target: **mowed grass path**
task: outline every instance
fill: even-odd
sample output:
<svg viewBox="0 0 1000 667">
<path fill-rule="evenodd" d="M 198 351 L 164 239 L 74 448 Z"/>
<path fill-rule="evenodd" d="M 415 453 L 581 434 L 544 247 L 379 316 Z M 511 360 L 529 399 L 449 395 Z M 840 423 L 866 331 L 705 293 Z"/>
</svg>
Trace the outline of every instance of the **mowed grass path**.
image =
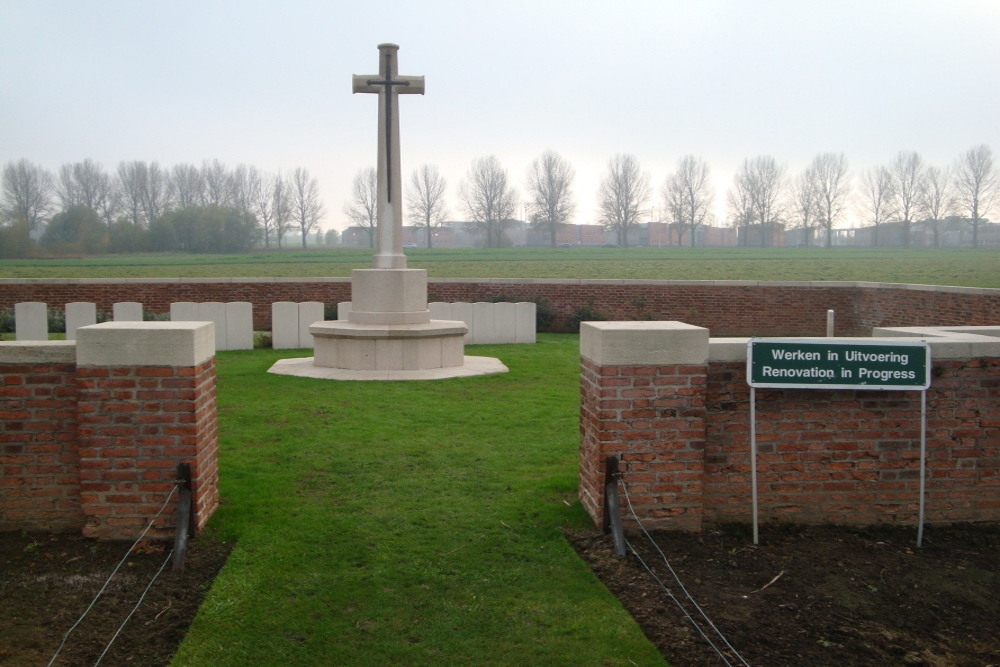
<svg viewBox="0 0 1000 667">
<path fill-rule="evenodd" d="M 664 663 L 634 622 L 577 557 L 563 537 L 562 529 L 589 525 L 577 499 L 579 342 L 576 336 L 542 335 L 537 345 L 469 347 L 467 353 L 500 357 L 510 368 L 509 374 L 429 382 L 355 383 L 275 376 L 264 371 L 287 351 L 221 352 L 218 359 L 221 506 L 208 526 L 214 536 L 236 542 L 236 548 L 209 593 L 173 663 L 177 665 L 652 665 Z"/>
<path fill-rule="evenodd" d="M 407 251 L 409 267 L 427 269 L 431 278 L 540 278 L 682 280 L 861 281 L 991 287 L 1000 287 L 1000 251 L 993 249 L 863 249 L 854 248 L 812 249 L 706 248 L 556 248 L 464 249 L 419 249 Z M 363 249 L 335 249 L 331 250 L 287 250 L 236 255 L 146 254 L 70 259 L 0 260 L 0 278 L 308 277 L 349 277 L 352 269 L 370 267 L 372 251 Z"/>
</svg>

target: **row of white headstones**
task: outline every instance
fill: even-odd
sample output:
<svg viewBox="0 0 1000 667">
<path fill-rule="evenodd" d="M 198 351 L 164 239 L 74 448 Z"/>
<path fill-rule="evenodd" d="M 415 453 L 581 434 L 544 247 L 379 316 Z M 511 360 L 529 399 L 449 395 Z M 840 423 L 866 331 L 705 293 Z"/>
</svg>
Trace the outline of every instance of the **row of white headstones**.
<svg viewBox="0 0 1000 667">
<path fill-rule="evenodd" d="M 432 319 L 464 321 L 470 330 L 465 339 L 466 344 L 519 343 L 535 343 L 535 304 L 530 302 L 512 303 L 501 302 L 453 303 L 435 302 L 428 305 Z M 254 343 L 253 308 L 250 302 L 175 302 L 170 305 L 170 321 L 214 321 L 217 350 L 253 349 Z M 320 302 L 274 302 L 272 306 L 272 347 L 276 349 L 313 348 L 313 340 L 308 326 L 324 319 L 324 304 Z M 15 305 L 15 338 L 19 341 L 48 340 L 48 323 L 47 304 L 43 302 L 23 302 Z M 75 340 L 77 328 L 97 323 L 97 306 L 90 302 L 73 302 L 65 305 L 66 339 Z M 143 304 L 136 302 L 113 303 L 112 316 L 114 321 L 143 321 Z M 338 320 L 348 320 L 352 302 L 338 303 Z"/>
</svg>

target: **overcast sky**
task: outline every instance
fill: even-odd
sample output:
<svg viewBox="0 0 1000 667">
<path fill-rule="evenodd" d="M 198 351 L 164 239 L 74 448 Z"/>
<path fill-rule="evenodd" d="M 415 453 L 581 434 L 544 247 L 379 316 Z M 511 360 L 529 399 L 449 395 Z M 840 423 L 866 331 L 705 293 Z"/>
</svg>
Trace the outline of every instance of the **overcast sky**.
<svg viewBox="0 0 1000 667">
<path fill-rule="evenodd" d="M 323 228 L 348 226 L 343 210 L 355 172 L 376 162 L 376 96 L 351 94 L 351 75 L 378 73 L 378 43 L 399 44 L 399 74 L 426 76 L 426 94 L 400 96 L 402 166 L 405 177 L 419 164 L 436 164 L 448 181 L 451 219 L 464 218 L 456 190 L 474 158 L 496 154 L 523 195 L 526 167 L 547 148 L 557 151 L 574 166 L 578 223 L 596 223 L 596 188 L 615 153 L 633 153 L 650 176 L 657 205 L 662 183 L 685 153 L 700 156 L 712 167 L 722 217 L 725 191 L 743 159 L 769 153 L 795 175 L 820 151 L 845 152 L 853 172 L 890 161 L 899 150 L 916 150 L 929 163 L 945 166 L 970 147 L 984 143 L 1000 152 L 1000 0 L 583 1 L 297 1 L 272 2 L 198 0 L 193 2 L 0 0 L 0 164 L 24 157 L 55 172 L 61 164 L 92 158 L 112 172 L 121 160 L 158 161 L 163 167 L 218 158 L 231 167 L 242 162 L 273 172 L 304 167 L 318 178 L 327 212 Z"/>
</svg>

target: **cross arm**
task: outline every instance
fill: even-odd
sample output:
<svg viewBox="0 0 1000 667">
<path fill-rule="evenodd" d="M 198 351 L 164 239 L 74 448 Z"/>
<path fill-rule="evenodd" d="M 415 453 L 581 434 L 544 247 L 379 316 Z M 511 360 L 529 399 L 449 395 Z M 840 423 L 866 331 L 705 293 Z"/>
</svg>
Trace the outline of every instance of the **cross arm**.
<svg viewBox="0 0 1000 667">
<path fill-rule="evenodd" d="M 378 93 L 385 90 L 385 82 L 380 75 L 353 75 L 352 80 L 352 93 Z M 424 94 L 425 90 L 424 76 L 397 76 L 392 79 L 394 92 L 402 94 Z"/>
<path fill-rule="evenodd" d="M 352 93 L 377 93 L 384 89 L 384 86 L 372 85 L 367 84 L 369 80 L 378 80 L 380 75 L 354 75 L 352 78 Z"/>
</svg>

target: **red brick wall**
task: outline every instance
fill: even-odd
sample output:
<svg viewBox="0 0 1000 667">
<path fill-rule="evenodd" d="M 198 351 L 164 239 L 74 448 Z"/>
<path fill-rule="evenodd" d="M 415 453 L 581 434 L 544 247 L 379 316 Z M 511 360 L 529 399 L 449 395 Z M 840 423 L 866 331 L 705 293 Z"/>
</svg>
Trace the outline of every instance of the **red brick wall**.
<svg viewBox="0 0 1000 667">
<path fill-rule="evenodd" d="M 920 392 L 796 390 L 758 390 L 756 394 L 758 459 L 759 513 L 761 519 L 864 524 L 883 522 L 915 523 L 919 496 Z M 933 522 L 1000 520 L 1000 358 L 933 362 L 934 378 L 927 395 L 927 520 Z M 710 363 L 705 460 L 705 514 L 708 521 L 750 520 L 750 439 L 749 396 L 745 362 Z"/>
<path fill-rule="evenodd" d="M 79 494 L 79 453 L 75 437 L 76 413 L 75 364 L 48 363 L 0 364 L 0 530 L 40 529 L 56 532 L 80 528 L 84 523 Z"/>
<path fill-rule="evenodd" d="M 80 367 L 77 372 L 82 509 L 89 519 L 83 534 L 93 537 L 119 539 L 136 535 L 159 510 L 173 490 L 177 467 L 180 462 L 191 462 L 196 513 L 201 527 L 218 503 L 217 438 L 215 400 L 215 367 L 213 358 L 196 367 Z M 176 520 L 172 515 L 177 505 L 176 495 L 168 505 L 168 509 L 148 534 L 163 537 L 172 535 Z"/>
<path fill-rule="evenodd" d="M 996 325 L 1000 316 L 1000 290 L 968 290 L 956 291 L 952 288 L 925 289 L 869 288 L 859 290 L 854 304 L 856 325 L 863 335 L 870 335 L 872 327 L 923 326 L 981 326 Z"/>
<path fill-rule="evenodd" d="M 501 297 L 529 300 L 538 299 L 550 307 L 556 315 L 554 330 L 565 329 L 576 310 L 586 307 L 601 313 L 609 320 L 678 320 L 708 328 L 717 336 L 755 335 L 782 336 L 825 335 L 827 309 L 837 311 L 837 335 L 869 335 L 873 326 L 994 325 L 1000 308 L 1000 291 L 940 289 L 936 291 L 901 287 L 869 287 L 851 284 L 813 285 L 759 284 L 755 285 L 640 283 L 588 281 L 547 282 L 508 280 L 431 280 L 428 285 L 429 301 L 472 302 Z M 255 328 L 270 329 L 270 304 L 277 301 L 319 301 L 329 305 L 351 300 L 349 279 L 318 279 L 232 280 L 185 282 L 177 280 L 130 282 L 39 281 L 35 282 L 0 281 L 0 308 L 12 308 L 16 302 L 41 301 L 58 308 L 71 301 L 94 301 L 99 309 L 109 311 L 116 301 L 138 301 L 154 312 L 167 313 L 172 301 L 248 301 L 254 304 Z"/>
<path fill-rule="evenodd" d="M 581 370 L 581 498 L 594 520 L 600 523 L 604 456 L 620 454 L 634 507 L 651 526 L 697 529 L 696 517 L 710 523 L 751 520 L 749 388 L 746 383 L 746 362 L 712 362 L 698 374 L 698 367 L 683 367 L 674 376 L 656 367 L 597 367 L 583 358 Z M 759 515 L 762 521 L 862 524 L 885 522 L 915 525 L 918 507 L 920 426 L 920 393 L 914 392 L 819 390 L 757 390 L 757 418 Z M 1000 358 L 979 358 L 961 361 L 941 360 L 933 363 L 933 382 L 928 392 L 926 514 L 927 522 L 1000 520 Z M 703 376 L 708 380 L 703 392 L 697 384 Z"/>
<path fill-rule="evenodd" d="M 618 455 L 628 473 L 629 496 L 636 513 L 658 524 L 689 530 L 700 530 L 702 517 L 702 489 L 705 436 L 705 404 L 706 372 L 703 366 L 598 366 L 585 359 L 581 363 L 581 501 L 597 522 L 603 517 L 603 485 L 606 457 Z"/>
</svg>

